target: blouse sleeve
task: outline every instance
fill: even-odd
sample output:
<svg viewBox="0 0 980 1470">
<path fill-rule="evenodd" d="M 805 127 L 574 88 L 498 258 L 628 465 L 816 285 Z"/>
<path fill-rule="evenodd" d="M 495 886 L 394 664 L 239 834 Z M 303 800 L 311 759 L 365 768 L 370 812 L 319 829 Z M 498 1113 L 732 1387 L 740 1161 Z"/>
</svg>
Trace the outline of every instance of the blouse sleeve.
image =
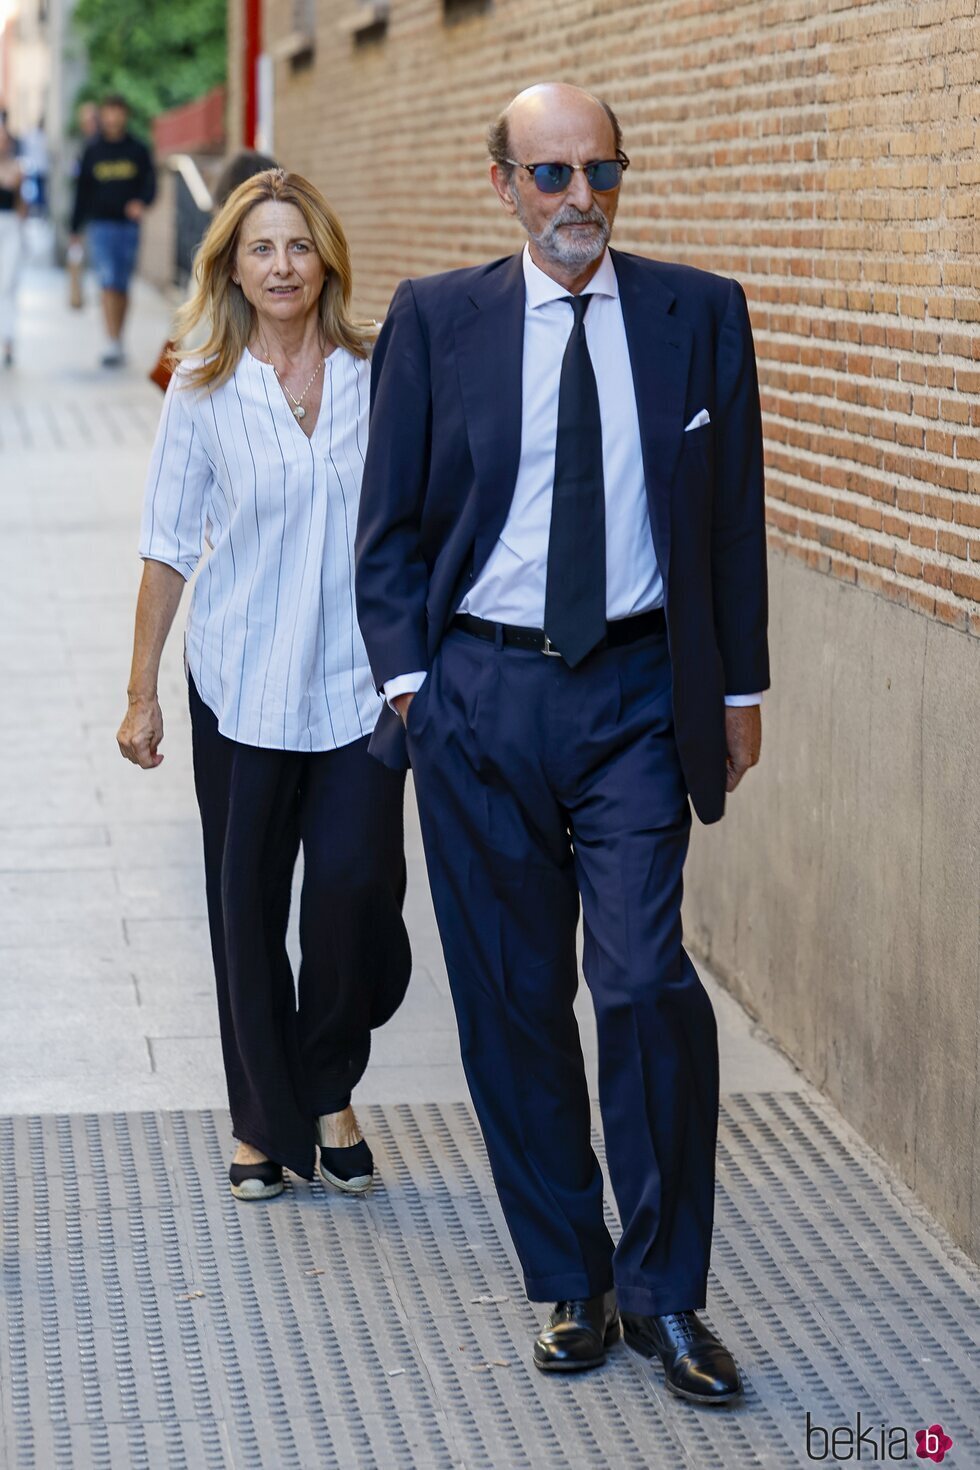
<svg viewBox="0 0 980 1470">
<path fill-rule="evenodd" d="M 187 579 L 193 574 L 203 550 L 209 486 L 212 478 L 212 467 L 195 425 L 188 400 L 189 390 L 182 385 L 182 375 L 178 369 L 169 384 L 147 474 L 139 551 L 143 560 L 155 560 L 171 566 Z"/>
</svg>

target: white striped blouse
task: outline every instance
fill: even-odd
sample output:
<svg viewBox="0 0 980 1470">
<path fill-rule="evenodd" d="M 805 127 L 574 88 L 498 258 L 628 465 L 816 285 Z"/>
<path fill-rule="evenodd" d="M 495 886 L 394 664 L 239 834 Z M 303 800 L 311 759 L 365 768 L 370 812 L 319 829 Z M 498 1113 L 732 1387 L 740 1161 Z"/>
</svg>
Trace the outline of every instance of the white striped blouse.
<svg viewBox="0 0 980 1470">
<path fill-rule="evenodd" d="M 185 372 L 178 370 L 168 390 L 148 472 L 140 547 L 141 557 L 166 563 L 190 579 L 206 547 L 210 550 L 194 588 L 185 636 L 186 664 L 204 703 L 215 713 L 222 734 L 245 745 L 316 752 L 338 748 L 372 732 L 381 708 L 355 615 L 353 588 L 354 540 L 367 431 L 370 365 L 338 347 L 326 360 L 320 414 L 310 439 L 304 434 L 285 401 L 272 368 L 245 351 L 232 379 L 210 394 L 187 388 Z"/>
</svg>

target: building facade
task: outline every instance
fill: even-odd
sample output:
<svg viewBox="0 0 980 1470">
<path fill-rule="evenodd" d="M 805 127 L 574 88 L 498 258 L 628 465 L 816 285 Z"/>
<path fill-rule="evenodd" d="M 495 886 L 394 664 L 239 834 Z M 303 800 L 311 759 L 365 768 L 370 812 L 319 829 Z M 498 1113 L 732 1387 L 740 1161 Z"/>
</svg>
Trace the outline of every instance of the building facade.
<svg viewBox="0 0 980 1470">
<path fill-rule="evenodd" d="M 39 127 L 43 130 L 49 163 L 48 200 L 52 217 L 61 225 L 70 209 L 71 175 L 79 145 L 71 135 L 73 99 L 84 75 L 85 59 L 77 37 L 72 33 L 71 17 L 77 0 L 0 0 L 0 107 L 6 111 L 11 132 L 20 137 Z"/>
<path fill-rule="evenodd" d="M 976 1257 L 980 1257 L 980 1088 L 980 293 L 977 202 L 980 179 L 980 35 L 977 0 L 730 0 L 692 5 L 684 0 L 347 0 L 231 0 L 229 132 L 233 143 L 262 108 L 267 143 L 285 165 L 311 176 L 339 210 L 353 246 L 359 307 L 380 316 L 398 279 L 490 259 L 520 244 L 487 185 L 486 124 L 517 90 L 539 79 L 572 80 L 605 96 L 621 116 L 630 159 L 615 237 L 620 247 L 738 277 L 752 312 L 763 397 L 771 558 L 773 687 L 765 702 L 763 765 L 744 781 L 722 826 L 694 832 L 686 908 L 689 938 L 754 1014 Z"/>
</svg>

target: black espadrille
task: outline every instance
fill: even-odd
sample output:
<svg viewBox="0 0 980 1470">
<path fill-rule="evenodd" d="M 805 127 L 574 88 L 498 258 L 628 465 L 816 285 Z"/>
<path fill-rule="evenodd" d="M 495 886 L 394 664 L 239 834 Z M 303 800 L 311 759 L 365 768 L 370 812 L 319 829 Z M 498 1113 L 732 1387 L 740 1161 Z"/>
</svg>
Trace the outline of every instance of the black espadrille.
<svg viewBox="0 0 980 1470">
<path fill-rule="evenodd" d="M 284 1191 L 283 1171 L 282 1166 L 270 1160 L 258 1163 L 250 1164 L 230 1164 L 229 1177 L 232 1193 L 238 1200 L 251 1201 L 273 1198 Z"/>
<path fill-rule="evenodd" d="M 373 1181 L 374 1166 L 372 1153 L 366 1141 L 362 1137 L 356 1144 L 346 1147 L 330 1147 L 323 1140 L 324 1129 L 322 1122 L 318 1117 L 316 1124 L 316 1138 L 319 1149 L 319 1173 L 322 1180 L 343 1192 L 351 1194 L 362 1194 L 369 1189 Z"/>
</svg>

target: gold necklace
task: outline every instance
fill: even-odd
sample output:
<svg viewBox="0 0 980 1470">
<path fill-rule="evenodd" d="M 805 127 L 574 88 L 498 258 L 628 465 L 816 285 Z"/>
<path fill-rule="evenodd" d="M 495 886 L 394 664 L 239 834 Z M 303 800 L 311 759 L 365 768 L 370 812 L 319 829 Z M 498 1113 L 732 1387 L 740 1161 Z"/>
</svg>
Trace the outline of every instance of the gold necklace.
<svg viewBox="0 0 980 1470">
<path fill-rule="evenodd" d="M 323 358 L 319 361 L 308 383 L 299 397 L 294 396 L 280 373 L 273 360 L 267 346 L 263 341 L 263 346 L 269 363 L 273 368 L 274 372 L 281 387 L 292 403 L 292 413 L 297 420 L 302 420 L 306 415 L 307 410 L 303 406 L 303 401 L 316 379 L 323 365 Z"/>
</svg>

